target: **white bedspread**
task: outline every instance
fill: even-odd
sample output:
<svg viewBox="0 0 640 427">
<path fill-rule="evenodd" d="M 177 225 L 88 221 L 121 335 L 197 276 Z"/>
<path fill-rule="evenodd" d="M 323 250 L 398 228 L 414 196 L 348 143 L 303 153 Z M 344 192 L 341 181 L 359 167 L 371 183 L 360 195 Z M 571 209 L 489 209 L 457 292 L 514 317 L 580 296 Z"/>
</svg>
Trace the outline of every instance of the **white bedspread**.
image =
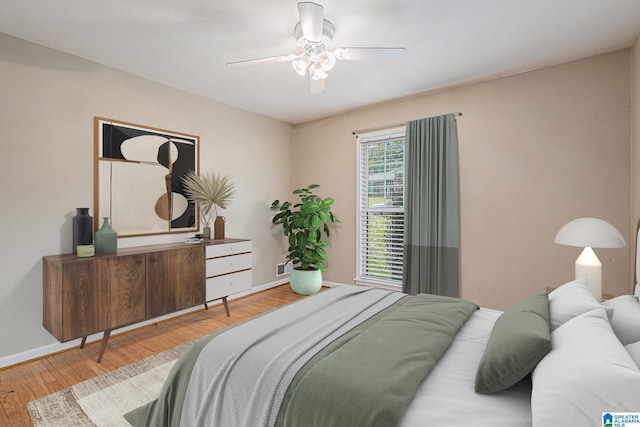
<svg viewBox="0 0 640 427">
<path fill-rule="evenodd" d="M 502 312 L 486 309 L 479 309 L 470 317 L 458 334 L 449 349 L 420 387 L 416 396 L 410 405 L 399 427 L 424 427 L 428 419 L 428 425 L 439 426 L 450 425 L 455 413 L 456 427 L 466 426 L 481 427 L 531 427 L 531 386 L 526 380 L 503 392 L 487 395 L 475 393 L 474 389 L 476 369 L 489 337 L 494 323 Z M 466 424 L 459 424 L 457 420 L 467 420 Z"/>
</svg>

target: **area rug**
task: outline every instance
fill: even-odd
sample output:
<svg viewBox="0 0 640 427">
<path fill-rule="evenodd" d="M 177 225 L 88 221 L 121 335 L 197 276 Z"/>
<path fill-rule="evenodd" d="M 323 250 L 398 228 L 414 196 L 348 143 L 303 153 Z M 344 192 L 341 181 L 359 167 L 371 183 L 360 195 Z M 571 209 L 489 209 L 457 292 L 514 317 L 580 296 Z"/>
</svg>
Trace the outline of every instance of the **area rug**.
<svg viewBox="0 0 640 427">
<path fill-rule="evenodd" d="M 193 344 L 186 343 L 134 363 L 96 377 L 29 403 L 27 407 L 33 423 L 37 427 L 52 426 L 95 426 L 102 427 L 131 426 L 122 415 L 157 398 L 160 392 L 162 385 L 175 361 Z"/>
</svg>

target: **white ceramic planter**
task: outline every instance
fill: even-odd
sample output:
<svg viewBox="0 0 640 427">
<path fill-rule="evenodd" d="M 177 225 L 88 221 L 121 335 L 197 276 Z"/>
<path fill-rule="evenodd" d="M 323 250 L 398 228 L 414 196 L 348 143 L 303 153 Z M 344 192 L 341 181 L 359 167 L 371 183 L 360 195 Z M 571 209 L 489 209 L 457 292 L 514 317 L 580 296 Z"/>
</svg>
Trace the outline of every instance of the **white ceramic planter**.
<svg viewBox="0 0 640 427">
<path fill-rule="evenodd" d="M 295 268 L 290 272 L 290 284 L 291 288 L 296 294 L 303 295 L 312 295 L 316 293 L 321 289 L 322 283 L 322 275 L 320 270 L 299 270 Z"/>
</svg>

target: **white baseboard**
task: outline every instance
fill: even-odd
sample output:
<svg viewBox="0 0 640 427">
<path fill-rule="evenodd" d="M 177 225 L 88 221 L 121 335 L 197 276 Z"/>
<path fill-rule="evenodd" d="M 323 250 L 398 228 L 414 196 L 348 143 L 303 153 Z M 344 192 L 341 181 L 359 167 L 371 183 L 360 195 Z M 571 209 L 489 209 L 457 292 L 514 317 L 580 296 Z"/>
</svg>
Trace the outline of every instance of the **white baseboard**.
<svg viewBox="0 0 640 427">
<path fill-rule="evenodd" d="M 81 338 L 63 343 L 55 343 L 17 353 L 2 357 L 0 357 L 0 368 L 5 368 L 10 366 L 46 356 L 75 347 L 80 346 Z M 190 308 L 149 320 L 115 330 L 112 332 L 112 336 L 178 316 L 203 309 L 203 305 Z M 228 296 L 228 300 L 232 300 L 249 295 L 281 285 L 289 281 L 288 277 L 277 281 L 254 287 L 249 290 Z M 86 343 L 102 340 L 102 333 L 99 333 L 88 336 Z M 223 303 L 220 299 L 207 304 L 210 305 L 217 305 Z"/>
</svg>

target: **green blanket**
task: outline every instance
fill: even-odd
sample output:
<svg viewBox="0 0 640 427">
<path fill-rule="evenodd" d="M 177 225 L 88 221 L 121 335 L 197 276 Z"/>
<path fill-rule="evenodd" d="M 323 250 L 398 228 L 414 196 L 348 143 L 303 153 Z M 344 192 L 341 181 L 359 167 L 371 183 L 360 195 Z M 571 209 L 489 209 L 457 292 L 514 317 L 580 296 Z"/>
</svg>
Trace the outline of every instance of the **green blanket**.
<svg viewBox="0 0 640 427">
<path fill-rule="evenodd" d="M 447 349 L 457 332 L 477 306 L 464 300 L 428 295 L 403 297 L 336 339 L 313 356 L 297 373 L 288 388 L 278 412 L 277 426 L 331 427 L 344 426 L 396 426 L 420 384 Z M 161 398 L 126 415 L 126 419 L 134 426 L 179 426 L 184 398 L 195 362 L 201 351 L 217 334 L 199 341 L 175 366 L 161 393 Z"/>
<path fill-rule="evenodd" d="M 352 427 L 397 426 L 421 383 L 448 348 L 455 335 L 477 306 L 467 301 L 452 298 L 421 294 L 416 296 L 407 296 L 343 336 L 320 352 L 299 372 L 290 386 L 280 409 L 277 426 L 334 427 Z"/>
</svg>

